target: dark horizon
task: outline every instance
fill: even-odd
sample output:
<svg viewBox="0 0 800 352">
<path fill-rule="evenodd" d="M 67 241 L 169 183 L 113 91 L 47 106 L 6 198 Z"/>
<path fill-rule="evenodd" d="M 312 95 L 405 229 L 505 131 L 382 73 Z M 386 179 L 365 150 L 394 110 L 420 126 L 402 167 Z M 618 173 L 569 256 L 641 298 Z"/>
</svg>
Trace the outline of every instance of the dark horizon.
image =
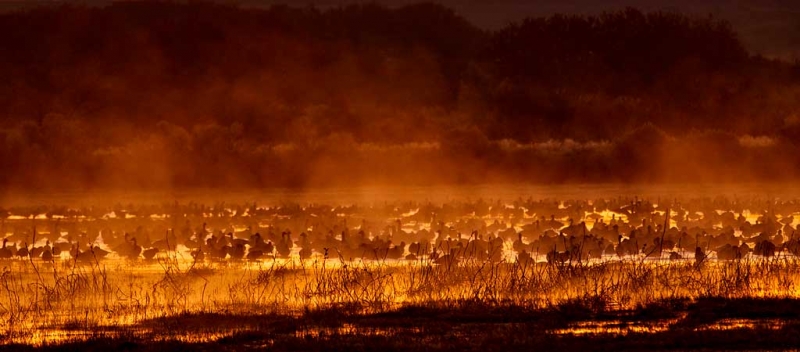
<svg viewBox="0 0 800 352">
<path fill-rule="evenodd" d="M 103 7 L 51 6 L 30 11 L 0 13 L 0 47 L 6 54 L 0 60 L 0 143 L 0 184 L 7 189 L 134 189 L 283 187 L 504 183 L 683 182 L 787 182 L 800 179 L 800 66 L 792 62 L 761 57 L 745 46 L 733 25 L 721 19 L 667 12 L 645 12 L 632 8 L 593 15 L 533 17 L 492 31 L 480 28 L 449 7 L 430 3 L 391 7 L 376 4 L 324 9 L 301 7 L 250 8 L 206 3 L 122 2 Z"/>
<path fill-rule="evenodd" d="M 766 1 L 758 0 L 718 0 L 702 1 L 680 0 L 511 0 L 496 1 L 450 0 L 438 0 L 432 2 L 451 8 L 459 15 L 479 27 L 488 30 L 498 30 L 513 22 L 518 22 L 527 17 L 540 17 L 558 14 L 598 15 L 604 12 L 623 10 L 627 7 L 634 7 L 648 12 L 657 11 L 674 12 L 704 17 L 709 16 L 731 22 L 734 28 L 740 35 L 745 46 L 751 53 L 773 58 L 792 60 L 800 59 L 800 2 L 775 0 Z M 313 6 L 323 10 L 336 7 L 357 4 L 374 3 L 396 8 L 420 2 L 415 0 L 298 0 L 291 1 L 281 0 L 208 0 L 209 2 L 256 8 L 267 8 L 273 5 L 282 4 L 299 7 Z M 0 2 L 0 12 L 49 5 L 67 3 L 85 4 L 91 6 L 107 6 L 116 0 L 90 0 L 74 1 L 28 0 L 19 1 L 11 0 Z"/>
</svg>

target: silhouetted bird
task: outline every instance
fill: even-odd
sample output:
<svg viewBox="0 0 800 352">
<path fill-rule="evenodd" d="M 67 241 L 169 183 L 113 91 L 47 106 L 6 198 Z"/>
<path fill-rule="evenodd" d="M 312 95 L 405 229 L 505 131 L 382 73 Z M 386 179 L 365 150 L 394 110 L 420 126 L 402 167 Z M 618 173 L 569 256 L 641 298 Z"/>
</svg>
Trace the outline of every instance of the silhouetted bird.
<svg viewBox="0 0 800 352">
<path fill-rule="evenodd" d="M 706 255 L 702 248 L 698 246 L 695 250 L 695 261 L 697 265 L 698 265 L 705 261 L 706 257 Z"/>
<path fill-rule="evenodd" d="M 12 257 L 14 253 L 12 253 L 11 249 L 7 247 L 7 244 L 8 240 L 4 238 L 3 241 L 2 248 L 0 248 L 0 259 L 8 259 Z"/>
</svg>

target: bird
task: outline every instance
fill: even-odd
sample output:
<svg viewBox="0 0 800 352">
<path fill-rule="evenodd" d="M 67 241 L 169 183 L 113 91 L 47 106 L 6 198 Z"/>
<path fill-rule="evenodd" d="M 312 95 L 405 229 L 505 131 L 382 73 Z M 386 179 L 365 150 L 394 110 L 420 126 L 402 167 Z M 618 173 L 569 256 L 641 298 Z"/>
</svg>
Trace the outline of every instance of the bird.
<svg viewBox="0 0 800 352">
<path fill-rule="evenodd" d="M 93 245 L 89 244 L 89 247 L 92 254 L 96 259 L 104 259 L 110 252 L 103 249 L 97 245 L 91 246 Z"/>
<path fill-rule="evenodd" d="M 131 237 L 131 239 L 125 243 L 118 250 L 118 255 L 131 259 L 135 259 L 138 258 L 142 251 L 142 247 L 138 245 L 136 237 Z"/>
<path fill-rule="evenodd" d="M 12 253 L 11 249 L 7 247 L 7 245 L 8 239 L 4 238 L 3 241 L 2 248 L 0 248 L 0 259 L 10 259 L 13 255 L 15 253 Z"/>
<path fill-rule="evenodd" d="M 41 259 L 44 261 L 52 261 L 54 256 L 51 250 L 52 249 L 45 247 L 47 248 L 44 248 L 41 254 Z"/>
<path fill-rule="evenodd" d="M 26 243 L 25 241 L 24 246 L 22 246 L 17 250 L 16 255 L 17 257 L 24 258 L 28 257 L 29 253 L 27 241 Z"/>
<path fill-rule="evenodd" d="M 230 249 L 228 254 L 230 255 L 231 259 L 238 260 L 242 259 L 244 257 L 245 253 L 245 245 L 241 243 L 237 243 Z"/>
<path fill-rule="evenodd" d="M 160 250 L 158 249 L 160 248 L 152 247 L 142 251 L 142 257 L 146 260 L 152 260 Z"/>
<path fill-rule="evenodd" d="M 759 255 L 765 257 L 771 257 L 775 256 L 776 248 L 775 244 L 768 240 L 762 240 L 755 245 L 754 254 Z"/>
<path fill-rule="evenodd" d="M 699 265 L 703 263 L 706 258 L 706 254 L 705 253 L 701 247 L 697 246 L 695 250 L 695 261 L 697 265 Z"/>
<path fill-rule="evenodd" d="M 94 262 L 95 258 L 91 251 L 81 251 L 78 244 L 73 244 L 71 251 L 70 249 L 70 254 L 75 262 L 90 263 Z"/>
<path fill-rule="evenodd" d="M 248 260 L 257 260 L 264 256 L 264 252 L 262 250 L 252 249 L 250 250 L 249 250 L 246 256 L 247 261 Z"/>
</svg>

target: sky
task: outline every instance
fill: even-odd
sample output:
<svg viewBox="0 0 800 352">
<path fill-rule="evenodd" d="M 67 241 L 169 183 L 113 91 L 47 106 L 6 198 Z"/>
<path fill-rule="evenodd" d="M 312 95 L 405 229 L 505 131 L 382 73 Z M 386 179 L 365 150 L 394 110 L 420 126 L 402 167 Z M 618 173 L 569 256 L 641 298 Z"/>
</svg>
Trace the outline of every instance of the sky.
<svg viewBox="0 0 800 352">
<path fill-rule="evenodd" d="M 792 60 L 800 58 L 800 1 L 792 0 L 434 0 L 434 2 L 442 4 L 453 9 L 462 16 L 480 27 L 487 29 L 498 29 L 509 23 L 530 16 L 545 16 L 556 13 L 594 14 L 621 9 L 630 6 L 647 11 L 676 11 L 704 16 L 710 15 L 730 21 L 739 33 L 743 42 L 752 53 Z M 322 8 L 368 1 L 354 0 L 215 0 L 219 2 L 238 4 L 244 6 L 269 6 L 275 4 L 287 4 L 297 6 L 314 6 Z M 0 11 L 38 4 L 57 3 L 62 1 L 44 0 L 13 0 L 0 2 Z M 373 0 L 369 1 L 393 7 L 419 2 L 415 0 Z M 85 0 L 81 3 L 96 4 L 107 4 L 111 0 Z"/>
</svg>

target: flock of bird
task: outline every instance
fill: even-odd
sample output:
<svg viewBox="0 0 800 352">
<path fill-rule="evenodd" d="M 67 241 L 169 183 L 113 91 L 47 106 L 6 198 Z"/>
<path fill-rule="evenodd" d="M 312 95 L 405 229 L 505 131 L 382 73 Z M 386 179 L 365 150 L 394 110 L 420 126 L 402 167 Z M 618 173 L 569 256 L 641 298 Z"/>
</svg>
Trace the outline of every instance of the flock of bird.
<svg viewBox="0 0 800 352">
<path fill-rule="evenodd" d="M 191 203 L 142 206 L 117 206 L 112 209 L 51 207 L 0 209 L 0 234 L 4 235 L 0 259 L 56 261 L 60 260 L 93 263 L 106 259 L 154 260 L 170 253 L 183 253 L 195 260 L 222 261 L 252 261 L 282 258 L 313 258 L 425 260 L 448 265 L 463 260 L 566 263 L 593 259 L 638 257 L 668 260 L 691 259 L 700 262 L 708 259 L 733 260 L 757 256 L 800 255 L 800 243 L 794 216 L 800 213 L 800 201 L 739 200 L 726 198 L 664 201 L 622 197 L 614 199 L 582 200 L 570 201 L 521 199 L 508 203 L 482 200 L 439 204 L 414 202 L 340 206 L 292 204 L 261 208 L 255 204 L 228 206 L 223 203 L 211 205 Z"/>
</svg>

